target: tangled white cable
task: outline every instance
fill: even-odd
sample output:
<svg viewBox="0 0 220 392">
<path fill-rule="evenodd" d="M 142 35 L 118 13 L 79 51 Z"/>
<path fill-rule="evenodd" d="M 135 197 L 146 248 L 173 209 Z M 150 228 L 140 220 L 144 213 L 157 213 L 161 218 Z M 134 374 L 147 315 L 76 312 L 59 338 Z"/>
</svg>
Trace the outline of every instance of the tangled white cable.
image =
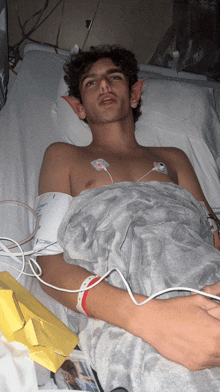
<svg viewBox="0 0 220 392">
<path fill-rule="evenodd" d="M 12 266 L 11 267 L 20 272 L 19 273 L 17 280 L 24 274 L 24 275 L 32 277 L 36 277 L 40 282 L 47 286 L 59 291 L 70 293 L 77 293 L 89 290 L 96 286 L 105 279 L 113 272 L 117 272 L 120 276 L 132 300 L 136 306 L 142 306 L 157 297 L 172 291 L 184 291 L 191 292 L 205 296 L 215 300 L 220 301 L 220 297 L 200 291 L 195 289 L 184 287 L 175 287 L 162 290 L 152 295 L 142 302 L 138 303 L 134 297 L 130 287 L 122 273 L 118 268 L 113 268 L 108 271 L 95 283 L 89 287 L 82 289 L 74 290 L 70 290 L 54 286 L 46 282 L 40 277 L 42 274 L 42 270 L 41 268 L 35 259 L 31 258 L 28 261 L 31 269 L 33 273 L 31 274 L 24 272 L 25 266 L 25 256 L 30 256 L 36 252 L 32 250 L 27 252 L 23 252 L 21 245 L 27 242 L 34 236 L 38 229 L 39 223 L 38 218 L 36 214 L 30 207 L 23 203 L 13 201 L 5 202 L 0 202 L 0 204 L 5 203 L 16 203 L 21 205 L 27 208 L 32 212 L 36 219 L 36 225 L 35 229 L 31 235 L 27 238 L 19 243 L 12 239 L 7 237 L 0 237 L 0 240 L 9 241 L 13 242 L 15 244 L 8 247 L 0 241 L 0 254 L 5 256 L 10 257 L 16 262 L 21 263 L 21 260 L 17 257 L 22 257 L 22 267 L 19 271 L 16 267 Z M 19 247 L 20 252 L 11 252 L 11 248 Z M 36 273 L 33 264 L 37 267 L 39 273 Z M 3 260 L 2 263 L 7 264 Z M 45 245 L 41 250 L 46 247 Z"/>
</svg>

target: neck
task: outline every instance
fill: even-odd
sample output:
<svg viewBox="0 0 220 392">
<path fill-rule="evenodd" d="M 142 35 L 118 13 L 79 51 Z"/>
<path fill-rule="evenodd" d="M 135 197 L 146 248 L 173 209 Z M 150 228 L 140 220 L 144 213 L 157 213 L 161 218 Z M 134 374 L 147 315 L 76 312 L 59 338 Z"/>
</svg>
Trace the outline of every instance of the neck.
<svg viewBox="0 0 220 392">
<path fill-rule="evenodd" d="M 127 121 L 126 124 L 123 122 L 118 122 L 99 124 L 89 124 L 93 135 L 93 140 L 90 146 L 93 150 L 94 149 L 100 150 L 104 152 L 125 153 L 130 151 L 139 146 L 136 141 L 134 133 L 135 129 L 134 123 L 132 118 L 132 121 Z"/>
</svg>

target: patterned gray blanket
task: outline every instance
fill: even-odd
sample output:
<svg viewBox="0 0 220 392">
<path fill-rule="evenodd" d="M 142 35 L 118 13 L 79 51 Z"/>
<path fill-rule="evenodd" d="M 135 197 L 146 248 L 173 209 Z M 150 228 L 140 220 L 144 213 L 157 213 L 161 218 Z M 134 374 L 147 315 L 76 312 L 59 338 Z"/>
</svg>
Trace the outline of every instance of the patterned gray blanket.
<svg viewBox="0 0 220 392">
<path fill-rule="evenodd" d="M 153 182 L 139 183 L 122 182 L 84 191 L 78 196 L 74 198 L 60 226 L 58 236 L 60 245 L 65 249 L 64 257 L 67 262 L 80 265 L 97 274 L 102 275 L 112 268 L 117 266 L 123 274 L 134 292 L 144 294 L 148 296 L 166 288 L 178 286 L 185 286 L 198 289 L 220 280 L 220 253 L 213 246 L 213 239 L 206 216 L 201 206 L 189 192 L 174 184 Z M 80 342 L 91 365 L 97 372 L 103 388 L 107 392 L 119 386 L 126 388 L 130 392 L 195 392 L 220 391 L 220 368 L 196 372 L 192 372 L 162 357 L 153 347 L 121 329 L 100 321 L 89 319 L 83 315 L 79 315 Z M 119 274 L 115 272 L 109 276 L 108 281 L 115 286 L 125 288 Z M 167 294 L 160 298 L 190 294 L 185 292 L 176 292 Z M 73 312 L 69 311 L 69 318 L 74 317 Z"/>
</svg>

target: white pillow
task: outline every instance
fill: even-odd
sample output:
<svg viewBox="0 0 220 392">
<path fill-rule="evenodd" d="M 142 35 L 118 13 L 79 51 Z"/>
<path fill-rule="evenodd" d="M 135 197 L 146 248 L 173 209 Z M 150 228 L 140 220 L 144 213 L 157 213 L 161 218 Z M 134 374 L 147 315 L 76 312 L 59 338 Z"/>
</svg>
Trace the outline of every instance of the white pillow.
<svg viewBox="0 0 220 392">
<path fill-rule="evenodd" d="M 181 81 L 163 79 L 155 79 L 151 77 L 146 82 L 143 89 L 141 109 L 143 113 L 136 124 L 136 137 L 139 144 L 144 145 L 166 145 L 166 131 L 173 134 L 177 137 L 183 138 L 184 136 L 191 139 L 202 140 L 208 145 L 214 155 L 218 154 L 217 148 L 220 144 L 220 128 L 218 116 L 216 112 L 216 105 L 212 88 L 203 87 L 193 84 Z M 58 88 L 56 102 L 53 107 L 53 119 L 61 134 L 64 135 L 67 142 L 72 143 L 78 146 L 85 146 L 90 144 L 92 140 L 92 134 L 87 124 L 80 120 L 66 100 L 62 98 L 62 94 L 68 96 L 68 88 L 64 80 L 63 73 Z M 150 74 L 142 70 L 140 74 L 142 78 Z"/>
<path fill-rule="evenodd" d="M 173 78 L 182 79 L 189 79 L 207 81 L 207 77 L 203 75 L 195 74 L 188 72 L 177 72 L 176 70 L 168 68 L 146 64 L 139 64 L 140 76 L 143 71 L 145 73 L 145 77 L 147 75 L 153 74 L 160 75 Z"/>
<path fill-rule="evenodd" d="M 138 144 L 146 146 L 168 146 L 180 148 L 187 154 L 195 170 L 206 197 L 216 214 L 220 217 L 220 198 L 219 200 L 220 188 L 219 176 L 220 170 L 220 155 L 219 151 L 220 141 L 220 126 L 218 116 L 216 112 L 216 106 L 213 88 L 203 87 L 179 80 L 163 79 L 154 79 L 151 74 L 144 86 L 142 97 L 142 114 L 136 124 L 136 129 L 135 134 Z M 63 140 L 78 146 L 85 146 L 90 144 L 92 140 L 92 135 L 88 125 L 79 119 L 70 106 L 61 96 L 68 95 L 67 90 L 67 86 L 62 77 L 58 90 L 56 103 L 54 104 L 53 113 L 54 121 Z M 140 73 L 141 78 L 149 75 L 142 70 Z"/>
<path fill-rule="evenodd" d="M 68 87 L 64 79 L 64 73 L 63 71 L 60 81 L 57 92 L 57 97 L 56 101 L 53 106 L 52 111 L 52 116 L 56 127 L 58 127 L 58 131 L 63 137 L 64 135 L 64 140 L 75 145 L 80 146 L 85 146 L 89 145 L 92 141 L 92 134 L 90 130 L 88 125 L 84 121 L 80 120 L 66 100 L 61 97 L 64 96 L 68 96 Z"/>
<path fill-rule="evenodd" d="M 149 144 L 149 135 L 164 132 L 168 132 L 180 137 L 184 137 L 194 140 L 201 140 L 205 142 L 213 152 L 218 155 L 218 150 L 217 148 L 220 144 L 220 125 L 218 115 L 216 111 L 216 104 L 214 94 L 212 88 L 203 87 L 185 82 L 162 79 L 148 79 L 145 84 L 142 96 L 142 115 L 139 119 L 136 125 L 136 138 L 139 143 L 145 145 Z"/>
</svg>

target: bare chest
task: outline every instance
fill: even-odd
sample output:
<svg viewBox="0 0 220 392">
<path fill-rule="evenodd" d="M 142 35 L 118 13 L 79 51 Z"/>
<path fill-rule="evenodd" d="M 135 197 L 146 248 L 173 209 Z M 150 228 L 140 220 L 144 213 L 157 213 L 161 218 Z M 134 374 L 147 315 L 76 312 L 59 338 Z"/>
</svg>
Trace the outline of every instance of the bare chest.
<svg viewBox="0 0 220 392">
<path fill-rule="evenodd" d="M 173 171 L 166 159 L 161 160 L 162 157 L 151 155 L 147 157 L 139 156 L 129 157 L 92 156 L 88 159 L 81 160 L 79 163 L 74 162 L 74 168 L 72 168 L 70 176 L 72 196 L 76 196 L 84 190 L 96 188 L 113 183 L 129 181 L 130 182 L 143 182 L 148 181 L 171 182 L 176 183 Z M 161 163 L 164 165 L 155 166 Z"/>
</svg>

